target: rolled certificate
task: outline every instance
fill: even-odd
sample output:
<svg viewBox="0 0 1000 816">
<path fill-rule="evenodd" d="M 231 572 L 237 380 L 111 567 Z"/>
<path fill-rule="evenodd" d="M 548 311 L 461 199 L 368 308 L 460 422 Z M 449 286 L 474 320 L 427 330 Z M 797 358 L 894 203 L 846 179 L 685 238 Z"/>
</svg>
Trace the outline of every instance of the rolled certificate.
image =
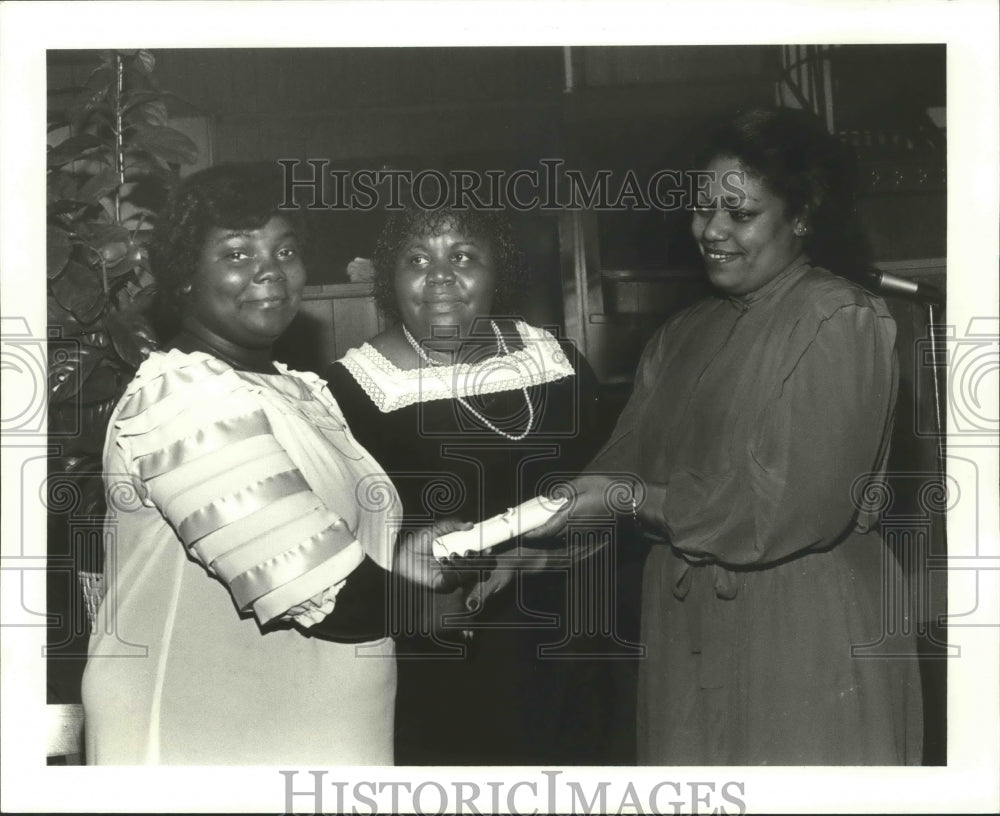
<svg viewBox="0 0 1000 816">
<path fill-rule="evenodd" d="M 452 532 L 434 540 L 434 554 L 439 560 L 451 556 L 461 556 L 470 551 L 478 553 L 539 527 L 564 507 L 568 499 L 540 496 L 529 500 L 500 514 L 475 525 L 472 530 Z"/>
</svg>

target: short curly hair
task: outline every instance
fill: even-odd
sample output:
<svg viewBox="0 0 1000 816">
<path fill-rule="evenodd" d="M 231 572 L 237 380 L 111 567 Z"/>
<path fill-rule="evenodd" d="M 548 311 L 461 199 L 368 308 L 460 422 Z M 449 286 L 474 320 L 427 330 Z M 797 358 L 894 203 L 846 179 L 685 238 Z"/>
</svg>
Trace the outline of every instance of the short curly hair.
<svg viewBox="0 0 1000 816">
<path fill-rule="evenodd" d="M 701 147 L 694 166 L 704 168 L 715 158 L 729 156 L 737 160 L 749 174 L 759 179 L 783 201 L 790 216 L 804 215 L 810 228 L 803 245 L 813 262 L 851 278 L 868 262 L 868 249 L 856 212 L 856 160 L 851 150 L 828 131 L 820 120 L 809 111 L 780 107 L 762 107 L 743 111 L 718 126 Z"/>
<path fill-rule="evenodd" d="M 438 235 L 451 228 L 487 243 L 494 258 L 497 283 L 493 304 L 493 314 L 512 313 L 520 302 L 526 280 L 523 258 L 514 241 L 511 222 L 503 211 L 445 207 L 427 210 L 409 202 L 403 209 L 394 211 L 389 214 L 377 240 L 373 258 L 374 276 L 373 284 L 376 303 L 382 312 L 392 320 L 399 320 L 400 314 L 395 287 L 395 276 L 397 257 L 411 238 Z"/>
<path fill-rule="evenodd" d="M 181 289 L 192 280 L 197 268 L 198 259 L 208 232 L 214 228 L 257 229 L 277 215 L 287 218 L 302 243 L 306 237 L 305 213 L 297 207 L 284 208 L 285 183 L 281 166 L 277 162 L 221 164 L 195 173 L 182 180 L 172 193 L 165 207 L 158 216 L 149 247 L 150 268 L 157 284 L 158 312 L 162 332 L 176 331 L 182 312 Z"/>
</svg>

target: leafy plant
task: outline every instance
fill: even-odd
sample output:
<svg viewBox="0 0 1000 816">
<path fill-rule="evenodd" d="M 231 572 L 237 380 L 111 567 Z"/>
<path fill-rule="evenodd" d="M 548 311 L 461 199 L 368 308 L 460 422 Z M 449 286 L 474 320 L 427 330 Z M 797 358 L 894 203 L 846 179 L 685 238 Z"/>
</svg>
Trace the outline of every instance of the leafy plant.
<svg viewBox="0 0 1000 816">
<path fill-rule="evenodd" d="M 148 316 L 155 290 L 145 251 L 157 207 L 179 176 L 179 165 L 196 161 L 198 149 L 188 137 L 168 124 L 167 94 L 158 88 L 153 77 L 155 58 L 146 50 L 101 51 L 83 87 L 50 89 L 47 183 L 47 280 L 49 336 L 49 435 L 63 450 L 49 460 L 48 501 L 49 611 L 60 624 L 50 624 L 48 678 L 49 702 L 79 702 L 80 680 L 86 655 L 86 634 L 78 627 L 91 596 L 80 597 L 76 573 L 91 572 L 89 587 L 98 587 L 103 565 L 102 541 L 73 532 L 77 520 L 85 525 L 103 515 L 105 504 L 100 457 L 107 423 L 114 406 L 142 360 L 157 344 Z"/>
<path fill-rule="evenodd" d="M 66 454 L 90 457 L 99 456 L 110 411 L 140 363 L 157 344 L 147 316 L 155 289 L 145 253 L 155 208 L 178 177 L 178 166 L 197 160 L 197 146 L 185 135 L 168 124 L 167 94 L 158 88 L 153 77 L 155 57 L 147 50 L 103 51 L 83 87 L 50 91 L 49 133 L 63 137 L 47 153 L 47 245 L 48 313 L 50 340 L 49 371 L 49 433 L 62 437 Z M 64 109 L 56 111 L 51 99 L 71 97 Z"/>
</svg>

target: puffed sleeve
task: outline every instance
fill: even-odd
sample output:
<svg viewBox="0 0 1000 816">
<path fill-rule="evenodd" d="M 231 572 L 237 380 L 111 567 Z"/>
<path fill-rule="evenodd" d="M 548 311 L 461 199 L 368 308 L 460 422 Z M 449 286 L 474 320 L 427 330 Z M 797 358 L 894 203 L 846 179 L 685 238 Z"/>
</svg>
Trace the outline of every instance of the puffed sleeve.
<svg viewBox="0 0 1000 816">
<path fill-rule="evenodd" d="M 365 558 L 362 547 L 335 508 L 326 507 L 275 435 L 259 397 L 233 370 L 215 360 L 188 357 L 186 364 L 143 370 L 126 393 L 114 418 L 109 444 L 119 448 L 145 504 L 159 510 L 191 557 L 227 587 L 241 613 L 251 611 L 262 625 L 283 617 L 310 626 L 332 610 L 337 591 Z"/>
<path fill-rule="evenodd" d="M 670 474 L 660 512 L 671 543 L 683 551 L 733 566 L 773 562 L 800 551 L 830 546 L 856 526 L 859 510 L 854 501 L 856 479 L 883 466 L 891 427 L 897 383 L 897 365 L 894 348 L 895 326 L 881 302 L 858 302 L 841 305 L 815 322 L 806 342 L 792 344 L 774 380 L 774 393 L 758 416 L 744 452 L 735 454 L 732 472 L 707 477 L 682 471 Z"/>
</svg>

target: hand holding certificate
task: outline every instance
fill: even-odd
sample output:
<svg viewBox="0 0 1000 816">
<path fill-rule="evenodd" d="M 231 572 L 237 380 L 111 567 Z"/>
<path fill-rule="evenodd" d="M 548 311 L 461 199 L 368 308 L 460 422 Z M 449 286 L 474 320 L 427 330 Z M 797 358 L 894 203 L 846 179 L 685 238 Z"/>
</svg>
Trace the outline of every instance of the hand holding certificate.
<svg viewBox="0 0 1000 816">
<path fill-rule="evenodd" d="M 553 498 L 541 496 L 529 500 L 500 514 L 475 525 L 471 530 L 455 531 L 437 538 L 434 543 L 434 554 L 439 559 L 462 556 L 468 553 L 482 553 L 492 547 L 522 535 L 543 525 L 562 509 L 568 500 L 564 498 Z"/>
</svg>

